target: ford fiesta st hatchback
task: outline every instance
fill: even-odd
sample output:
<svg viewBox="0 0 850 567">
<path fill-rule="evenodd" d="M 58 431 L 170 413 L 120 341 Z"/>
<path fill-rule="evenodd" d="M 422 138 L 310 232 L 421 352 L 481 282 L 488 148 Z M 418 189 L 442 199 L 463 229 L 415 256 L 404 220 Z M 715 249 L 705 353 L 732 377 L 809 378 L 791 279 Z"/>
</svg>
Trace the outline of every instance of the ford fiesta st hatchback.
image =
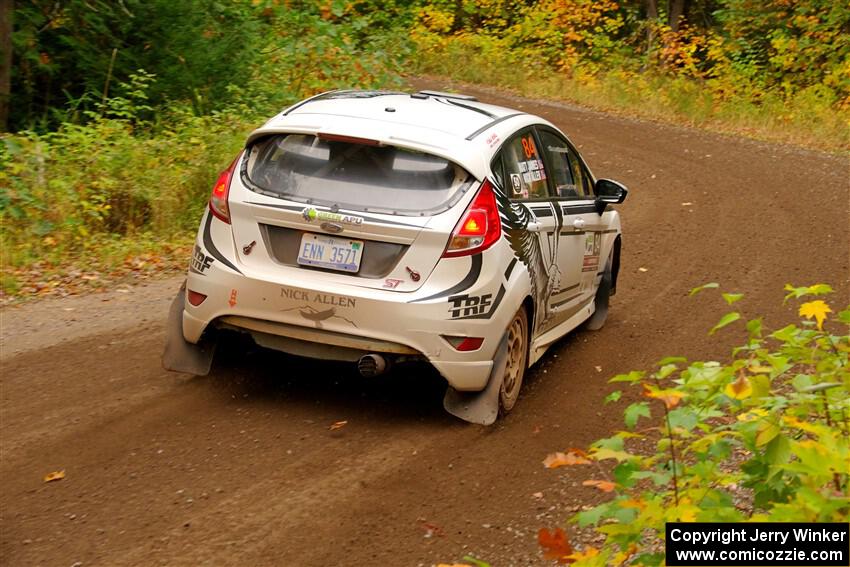
<svg viewBox="0 0 850 567">
<path fill-rule="evenodd" d="M 186 281 L 172 306 L 169 335 L 163 359 L 166 368 L 202 375 L 209 371 L 217 332 L 223 328 L 250 334 L 258 345 L 302 356 L 355 362 L 363 375 L 377 375 L 398 359 L 426 359 L 448 381 L 445 409 L 471 422 L 490 423 L 515 406 L 525 372 L 555 341 L 582 323 L 595 330 L 604 324 L 610 296 L 615 294 L 621 246 L 620 215 L 608 205 L 624 202 L 628 189 L 615 181 L 595 178 L 569 138 L 553 124 L 531 114 L 478 102 L 475 97 L 437 92 L 333 91 L 309 98 L 287 109 L 250 134 L 243 149 L 215 183 L 197 235 Z"/>
</svg>

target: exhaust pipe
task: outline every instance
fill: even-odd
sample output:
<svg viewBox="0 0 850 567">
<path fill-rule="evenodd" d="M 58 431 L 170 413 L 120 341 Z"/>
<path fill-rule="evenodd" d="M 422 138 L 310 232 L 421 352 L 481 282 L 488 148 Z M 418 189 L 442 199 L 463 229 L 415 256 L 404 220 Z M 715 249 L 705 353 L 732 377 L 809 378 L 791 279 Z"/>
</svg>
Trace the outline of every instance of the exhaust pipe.
<svg viewBox="0 0 850 567">
<path fill-rule="evenodd" d="M 356 365 L 361 376 L 369 378 L 383 374 L 387 369 L 389 365 L 387 360 L 381 354 L 368 354 L 361 357 Z"/>
</svg>

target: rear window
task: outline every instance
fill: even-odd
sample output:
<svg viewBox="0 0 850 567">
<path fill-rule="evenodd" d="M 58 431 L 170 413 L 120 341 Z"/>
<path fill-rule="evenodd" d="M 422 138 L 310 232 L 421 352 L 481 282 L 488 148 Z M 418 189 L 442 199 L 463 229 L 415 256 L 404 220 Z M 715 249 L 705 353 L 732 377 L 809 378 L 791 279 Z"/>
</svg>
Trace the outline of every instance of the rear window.
<svg viewBox="0 0 850 567">
<path fill-rule="evenodd" d="M 472 184 L 473 178 L 463 168 L 441 157 L 396 147 L 324 140 L 312 135 L 282 134 L 263 138 L 251 146 L 246 166 L 242 170 L 244 180 L 250 189 L 261 193 L 310 204 L 318 204 L 367 211 L 381 211 L 414 216 L 438 212 L 452 206 Z"/>
</svg>

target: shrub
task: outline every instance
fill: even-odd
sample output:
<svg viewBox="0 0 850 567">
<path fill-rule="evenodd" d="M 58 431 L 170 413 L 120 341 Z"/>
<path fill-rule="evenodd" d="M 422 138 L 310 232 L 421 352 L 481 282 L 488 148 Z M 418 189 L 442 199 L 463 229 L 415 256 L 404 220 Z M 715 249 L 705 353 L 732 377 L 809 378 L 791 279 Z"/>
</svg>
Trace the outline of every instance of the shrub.
<svg viewBox="0 0 850 567">
<path fill-rule="evenodd" d="M 588 452 L 576 450 L 550 457 L 546 464 L 551 467 L 597 462 L 611 465 L 609 478 L 590 478 L 584 483 L 615 495 L 611 500 L 576 515 L 571 522 L 579 527 L 591 526 L 606 538 L 602 547 L 561 555 L 558 559 L 580 566 L 620 564 L 661 565 L 665 522 L 682 521 L 721 522 L 750 521 L 847 521 L 850 517 L 850 364 L 850 307 L 837 314 L 837 321 L 825 322 L 834 314 L 829 304 L 819 298 L 800 304 L 798 312 L 805 320 L 768 332 L 759 317 L 746 322 L 747 342 L 733 350 L 727 362 L 691 362 L 683 358 L 664 358 L 652 372 L 636 371 L 616 376 L 610 381 L 640 388 L 646 400 L 629 404 L 623 411 L 625 430 L 593 444 Z M 807 287 L 786 286 L 786 301 L 832 293 L 831 287 L 821 284 Z M 725 314 L 711 333 L 742 319 L 738 311 Z M 743 298 L 741 294 L 722 294 L 730 305 Z M 623 392 L 615 391 L 606 398 L 606 404 L 620 400 Z M 692 290 L 692 294 L 718 285 L 710 284 Z M 843 334 L 829 328 L 843 327 Z"/>
</svg>

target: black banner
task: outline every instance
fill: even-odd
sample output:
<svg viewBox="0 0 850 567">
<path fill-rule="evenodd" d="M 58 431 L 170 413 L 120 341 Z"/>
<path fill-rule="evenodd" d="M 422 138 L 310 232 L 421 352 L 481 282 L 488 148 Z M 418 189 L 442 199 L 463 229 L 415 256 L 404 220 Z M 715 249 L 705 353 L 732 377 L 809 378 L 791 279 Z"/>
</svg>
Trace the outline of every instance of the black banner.
<svg viewBox="0 0 850 567">
<path fill-rule="evenodd" d="M 850 566 L 850 523 L 666 523 L 666 565 L 671 566 L 755 566 L 762 567 L 785 566 L 814 566 L 819 567 Z"/>
</svg>

